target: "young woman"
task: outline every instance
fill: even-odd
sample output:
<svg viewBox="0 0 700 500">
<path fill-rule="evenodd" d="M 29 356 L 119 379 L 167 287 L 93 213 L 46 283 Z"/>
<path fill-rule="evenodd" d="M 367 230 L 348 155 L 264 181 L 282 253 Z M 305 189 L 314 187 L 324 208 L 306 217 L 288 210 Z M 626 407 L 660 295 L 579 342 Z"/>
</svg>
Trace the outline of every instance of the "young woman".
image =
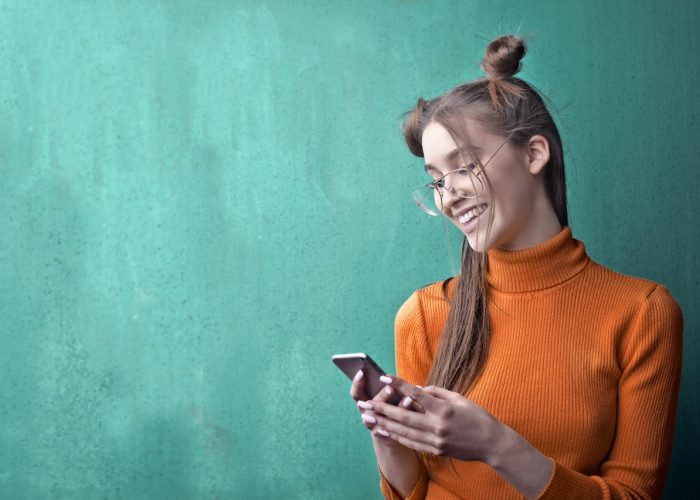
<svg viewBox="0 0 700 500">
<path fill-rule="evenodd" d="M 619 274 L 591 260 L 582 242 L 574 238 L 568 223 L 563 151 L 559 133 L 539 93 L 515 76 L 526 51 L 524 39 L 507 34 L 489 44 L 482 65 L 487 77 L 455 87 L 432 101 L 419 100 L 402 127 L 410 152 L 422 158 L 433 181 L 413 194 L 418 206 L 429 214 L 447 218 L 465 234 L 460 275 L 415 290 L 400 308 L 395 319 L 396 376 L 388 377 L 386 389 L 367 401 L 360 370 L 350 390 L 373 441 L 379 471 L 381 491 L 386 498 L 435 499 L 563 499 L 660 498 L 670 462 L 681 373 L 683 318 L 681 309 L 666 287 L 646 279 Z M 406 396 L 396 407 L 386 403 L 393 390 Z"/>
</svg>

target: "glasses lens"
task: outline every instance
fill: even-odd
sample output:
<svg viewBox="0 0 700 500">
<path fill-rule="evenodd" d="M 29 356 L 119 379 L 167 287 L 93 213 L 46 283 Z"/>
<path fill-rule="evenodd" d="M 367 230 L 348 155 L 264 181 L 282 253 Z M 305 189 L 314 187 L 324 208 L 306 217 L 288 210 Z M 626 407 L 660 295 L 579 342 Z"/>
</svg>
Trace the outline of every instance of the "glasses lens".
<svg viewBox="0 0 700 500">
<path fill-rule="evenodd" d="M 436 188 L 429 184 L 418 189 L 413 193 L 413 197 L 416 204 L 422 211 L 435 216 L 440 215 L 442 211 L 442 203 L 445 198 L 450 195 L 468 199 L 475 198 L 482 195 L 484 190 L 484 185 L 479 177 L 465 169 L 461 169 L 450 173 L 442 179 L 440 188 Z M 446 192 L 449 188 L 450 193 Z"/>
<path fill-rule="evenodd" d="M 414 201 L 417 207 L 428 214 L 435 216 L 440 215 L 441 211 L 441 199 L 438 191 L 430 186 L 423 186 L 415 191 L 413 194 Z"/>
</svg>

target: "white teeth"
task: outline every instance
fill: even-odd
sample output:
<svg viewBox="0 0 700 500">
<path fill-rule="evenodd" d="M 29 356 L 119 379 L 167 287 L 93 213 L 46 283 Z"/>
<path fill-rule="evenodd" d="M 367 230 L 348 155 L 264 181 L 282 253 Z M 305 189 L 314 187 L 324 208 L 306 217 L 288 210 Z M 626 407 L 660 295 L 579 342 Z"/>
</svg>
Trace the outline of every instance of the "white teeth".
<svg viewBox="0 0 700 500">
<path fill-rule="evenodd" d="M 474 218 L 481 214 L 486 208 L 488 204 L 484 204 L 479 206 L 460 216 L 458 219 L 460 223 L 465 224 L 469 222 Z"/>
</svg>

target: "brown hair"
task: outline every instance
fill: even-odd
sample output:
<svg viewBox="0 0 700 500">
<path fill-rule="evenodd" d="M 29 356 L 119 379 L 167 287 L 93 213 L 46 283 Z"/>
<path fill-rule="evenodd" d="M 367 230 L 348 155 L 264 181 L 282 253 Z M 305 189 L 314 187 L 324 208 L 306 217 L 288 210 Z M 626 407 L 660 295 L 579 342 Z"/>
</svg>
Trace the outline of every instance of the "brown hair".
<svg viewBox="0 0 700 500">
<path fill-rule="evenodd" d="M 487 76 L 457 86 L 436 98 L 429 100 L 419 99 L 402 124 L 402 131 L 409 150 L 416 156 L 423 157 L 422 134 L 429 123 L 437 122 L 449 132 L 463 156 L 478 159 L 465 125 L 467 118 L 475 121 L 488 132 L 502 136 L 514 148 L 524 147 L 532 136 L 539 134 L 547 139 L 550 149 L 550 158 L 544 170 L 544 181 L 547 196 L 562 226 L 568 225 L 568 218 L 563 151 L 559 132 L 540 94 L 529 84 L 514 76 L 521 68 L 521 60 L 526 52 L 526 39 L 512 35 L 503 35 L 492 41 L 487 47 L 481 66 Z M 448 279 L 443 283 L 442 298 L 450 304 L 449 314 L 442 333 L 439 348 L 431 367 L 426 385 L 435 385 L 465 395 L 481 373 L 487 356 L 490 337 L 490 324 L 486 306 L 488 290 L 484 275 L 488 264 L 488 253 L 472 251 L 466 237 L 462 240 L 460 278 L 451 301 L 447 293 Z M 487 189 L 491 190 L 491 184 L 482 165 L 477 161 Z M 486 231 L 487 241 L 493 222 L 494 210 L 490 210 Z M 421 453 L 427 459 L 441 458 L 434 455 Z"/>
</svg>

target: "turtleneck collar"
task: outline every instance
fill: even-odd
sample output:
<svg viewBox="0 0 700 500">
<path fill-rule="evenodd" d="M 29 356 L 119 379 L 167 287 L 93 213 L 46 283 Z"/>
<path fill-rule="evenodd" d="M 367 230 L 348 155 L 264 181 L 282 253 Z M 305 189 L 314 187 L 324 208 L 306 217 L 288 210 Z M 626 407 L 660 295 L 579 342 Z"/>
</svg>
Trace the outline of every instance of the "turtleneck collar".
<svg viewBox="0 0 700 500">
<path fill-rule="evenodd" d="M 493 247 L 487 251 L 488 259 L 486 274 L 487 283 L 492 289 L 503 292 L 525 292 L 539 290 L 555 286 L 573 277 L 584 269 L 590 261 L 582 242 L 573 238 L 571 230 L 567 224 L 557 235 L 532 247 L 516 250 L 506 250 Z"/>
</svg>

